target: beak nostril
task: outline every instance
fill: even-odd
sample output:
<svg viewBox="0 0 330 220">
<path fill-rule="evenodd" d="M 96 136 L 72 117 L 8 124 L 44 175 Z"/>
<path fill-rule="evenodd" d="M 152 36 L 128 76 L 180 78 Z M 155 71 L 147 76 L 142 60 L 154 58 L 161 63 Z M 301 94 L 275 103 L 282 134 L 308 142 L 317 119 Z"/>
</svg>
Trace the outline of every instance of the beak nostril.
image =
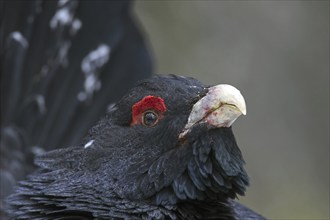
<svg viewBox="0 0 330 220">
<path fill-rule="evenodd" d="M 234 87 L 230 85 L 224 84 L 214 86 L 208 88 L 208 91 L 203 98 L 199 99 L 193 106 L 186 125 L 183 131 L 181 132 L 180 137 L 181 138 L 189 131 L 192 126 L 201 122 L 206 122 L 213 126 L 220 127 L 230 127 L 239 116 L 243 114 L 244 116 L 246 113 L 246 108 L 245 101 L 239 90 Z"/>
</svg>

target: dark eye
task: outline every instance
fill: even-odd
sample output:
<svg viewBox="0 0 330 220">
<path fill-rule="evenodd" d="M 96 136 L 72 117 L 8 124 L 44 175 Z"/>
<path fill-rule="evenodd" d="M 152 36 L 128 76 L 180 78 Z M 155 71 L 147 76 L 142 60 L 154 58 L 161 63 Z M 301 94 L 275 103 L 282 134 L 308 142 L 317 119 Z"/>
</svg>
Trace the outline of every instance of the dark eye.
<svg viewBox="0 0 330 220">
<path fill-rule="evenodd" d="M 151 111 L 148 111 L 144 113 L 143 118 L 143 124 L 146 126 L 151 127 L 155 125 L 156 123 L 157 125 L 158 119 L 158 115 L 155 113 Z"/>
</svg>

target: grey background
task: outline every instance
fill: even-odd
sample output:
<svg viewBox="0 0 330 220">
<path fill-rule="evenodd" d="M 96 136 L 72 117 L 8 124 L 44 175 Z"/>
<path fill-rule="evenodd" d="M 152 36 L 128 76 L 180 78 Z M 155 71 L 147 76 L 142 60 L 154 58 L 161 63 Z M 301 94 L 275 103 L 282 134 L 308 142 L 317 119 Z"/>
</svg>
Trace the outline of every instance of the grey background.
<svg viewBox="0 0 330 220">
<path fill-rule="evenodd" d="M 251 184 L 245 197 L 241 197 L 240 201 L 271 219 L 329 219 L 329 1 L 173 1 L 136 1 L 134 10 L 149 39 L 150 47 L 154 54 L 157 73 L 172 73 L 196 77 L 206 84 L 230 83 L 240 89 L 246 100 L 248 112 L 247 116 L 239 118 L 233 127 L 239 144 L 247 163 L 246 167 L 251 177 Z"/>
</svg>

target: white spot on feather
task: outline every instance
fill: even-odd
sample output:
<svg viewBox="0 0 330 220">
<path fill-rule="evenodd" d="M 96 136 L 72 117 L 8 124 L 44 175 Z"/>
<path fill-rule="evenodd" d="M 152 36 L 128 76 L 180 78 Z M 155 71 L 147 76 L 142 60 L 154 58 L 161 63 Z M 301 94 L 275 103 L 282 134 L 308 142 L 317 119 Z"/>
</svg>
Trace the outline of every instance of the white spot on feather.
<svg viewBox="0 0 330 220">
<path fill-rule="evenodd" d="M 83 102 L 84 101 L 87 99 L 87 96 L 85 92 L 79 92 L 77 97 L 79 101 Z"/>
<path fill-rule="evenodd" d="M 32 153 L 36 156 L 40 155 L 44 153 L 45 153 L 45 151 L 42 147 L 38 146 L 33 146 L 31 149 Z"/>
<path fill-rule="evenodd" d="M 46 112 L 46 107 L 45 100 L 44 96 L 40 95 L 36 95 L 35 98 L 35 99 L 37 103 L 40 114 L 44 115 Z"/>
<path fill-rule="evenodd" d="M 95 73 L 98 69 L 99 69 L 108 61 L 110 53 L 110 48 L 109 46 L 105 44 L 101 44 L 94 50 L 89 53 L 83 60 L 81 66 L 82 71 L 87 75 Z"/>
<path fill-rule="evenodd" d="M 23 48 L 27 48 L 29 45 L 28 41 L 26 39 L 20 32 L 16 31 L 14 33 L 13 31 L 10 35 L 10 39 L 11 38 L 18 42 Z"/>
<path fill-rule="evenodd" d="M 93 144 L 95 140 L 91 140 L 85 144 L 84 147 L 85 149 L 91 146 L 93 145 L 91 144 Z"/>
<path fill-rule="evenodd" d="M 117 109 L 116 104 L 114 103 L 110 103 L 112 104 L 109 104 L 107 108 L 107 112 L 111 112 Z"/>
<path fill-rule="evenodd" d="M 68 7 L 65 7 L 58 10 L 57 11 L 53 17 L 50 22 L 50 26 L 52 29 L 59 28 L 57 27 L 68 25 L 72 22 L 73 16 L 72 12 L 70 11 Z"/>
<path fill-rule="evenodd" d="M 81 20 L 80 20 L 77 18 L 73 20 L 70 30 L 70 33 L 72 36 L 75 35 L 82 26 L 82 24 Z"/>
<path fill-rule="evenodd" d="M 97 48 L 86 55 L 82 61 L 81 66 L 81 68 L 85 76 L 84 87 L 84 91 L 81 91 L 78 95 L 78 100 L 81 101 L 92 98 L 94 92 L 100 90 L 101 86 L 101 82 L 98 78 L 98 74 L 100 70 L 108 61 L 110 56 L 110 52 L 111 50 L 109 46 L 105 44 L 100 44 Z"/>
</svg>

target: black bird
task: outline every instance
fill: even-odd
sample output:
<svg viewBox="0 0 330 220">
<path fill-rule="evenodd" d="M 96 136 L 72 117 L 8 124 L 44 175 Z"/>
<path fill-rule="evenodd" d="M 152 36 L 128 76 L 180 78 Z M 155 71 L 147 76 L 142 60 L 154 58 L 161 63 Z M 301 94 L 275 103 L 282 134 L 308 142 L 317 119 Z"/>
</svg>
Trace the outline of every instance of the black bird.
<svg viewBox="0 0 330 220">
<path fill-rule="evenodd" d="M 158 76 L 141 82 L 112 107 L 103 119 L 93 127 L 81 145 L 55 150 L 37 157 L 35 161 L 40 168 L 25 180 L 20 182 L 13 195 L 9 197 L 10 208 L 9 213 L 13 219 L 191 219 L 262 219 L 264 218 L 235 201 L 236 195 L 243 195 L 249 182 L 247 174 L 243 167 L 244 161 L 233 134 L 231 125 L 240 115 L 247 113 L 244 98 L 237 89 L 229 85 L 205 86 L 195 79 L 170 75 L 172 76 Z"/>
<path fill-rule="evenodd" d="M 89 128 L 103 113 L 109 104 L 118 100 L 136 80 L 149 77 L 152 71 L 152 63 L 146 46 L 132 16 L 129 1 L 52 1 L 33 0 L 27 1 L 0 1 L 1 106 L 0 181 L 1 186 L 0 211 L 6 210 L 13 219 L 163 219 L 262 219 L 262 217 L 231 199 L 238 194 L 243 194 L 248 182 L 247 175 L 242 167 L 243 162 L 230 128 L 231 120 L 225 121 L 222 129 L 216 116 L 219 112 L 204 96 L 217 101 L 218 93 L 204 87 L 197 80 L 174 77 L 160 77 L 142 83 L 113 107 L 104 119 L 93 128 L 82 144 L 78 144 Z M 33 157 L 46 151 L 67 146 L 77 146 L 54 151 L 38 157 L 35 163 L 40 167 L 24 181 L 20 182 L 15 192 L 9 199 L 10 209 L 2 203 L 4 198 L 11 193 L 14 185 L 36 169 L 33 165 Z M 1 211 L 0 218 L 6 218 Z"/>
</svg>

